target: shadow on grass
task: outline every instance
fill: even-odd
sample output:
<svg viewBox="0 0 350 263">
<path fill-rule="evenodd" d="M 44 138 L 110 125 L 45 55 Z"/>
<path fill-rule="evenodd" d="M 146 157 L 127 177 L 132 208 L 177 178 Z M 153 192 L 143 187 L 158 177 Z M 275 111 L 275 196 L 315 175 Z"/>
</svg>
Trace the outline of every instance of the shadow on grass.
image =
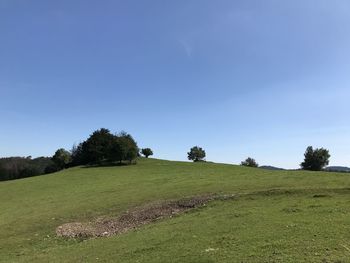
<svg viewBox="0 0 350 263">
<path fill-rule="evenodd" d="M 84 168 L 91 168 L 108 167 L 113 167 L 124 166 L 135 165 L 138 163 L 134 162 L 120 162 L 122 163 L 118 162 L 114 162 L 112 163 L 105 163 L 95 164 L 91 164 L 83 166 L 81 167 Z"/>
</svg>

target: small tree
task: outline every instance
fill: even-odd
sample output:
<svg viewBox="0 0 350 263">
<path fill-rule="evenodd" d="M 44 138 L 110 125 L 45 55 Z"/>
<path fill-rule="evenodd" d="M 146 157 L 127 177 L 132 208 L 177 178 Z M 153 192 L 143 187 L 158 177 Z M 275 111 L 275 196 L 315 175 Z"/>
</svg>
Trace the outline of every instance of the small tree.
<svg viewBox="0 0 350 263">
<path fill-rule="evenodd" d="M 242 167 L 243 166 L 252 167 L 258 167 L 258 164 L 255 160 L 255 159 L 248 157 L 246 160 L 241 162 Z"/>
<path fill-rule="evenodd" d="M 190 152 L 186 153 L 188 154 L 188 159 L 194 161 L 194 162 L 203 161 L 206 155 L 205 151 L 200 147 L 196 146 L 190 149 Z"/>
<path fill-rule="evenodd" d="M 71 159 L 71 154 L 67 151 L 64 149 L 62 148 L 57 150 L 52 158 L 52 160 L 59 169 L 63 169 L 64 168 L 70 163 Z"/>
<path fill-rule="evenodd" d="M 152 155 L 153 155 L 153 151 L 149 148 L 143 148 L 141 151 L 142 154 L 147 158 Z"/>
<path fill-rule="evenodd" d="M 323 148 L 318 148 L 314 149 L 312 148 L 314 147 L 310 146 L 309 147 L 308 146 L 304 155 L 304 160 L 301 164 L 302 169 L 307 170 L 315 171 L 319 171 L 329 164 L 329 161 L 330 155 L 328 150 Z"/>
</svg>

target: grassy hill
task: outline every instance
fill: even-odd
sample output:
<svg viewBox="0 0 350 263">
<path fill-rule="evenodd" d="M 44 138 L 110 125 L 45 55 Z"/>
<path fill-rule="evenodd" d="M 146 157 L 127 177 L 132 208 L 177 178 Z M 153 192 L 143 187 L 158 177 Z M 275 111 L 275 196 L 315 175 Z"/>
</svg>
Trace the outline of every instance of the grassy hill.
<svg viewBox="0 0 350 263">
<path fill-rule="evenodd" d="M 220 164 L 175 162 L 152 159 L 141 159 L 137 165 L 113 167 L 85 168 L 79 167 L 62 171 L 54 174 L 0 183 L 0 262 L 199 262 L 350 262 L 350 174 L 294 171 L 273 171 Z M 67 222 L 86 222 L 102 215 L 116 216 L 128 209 L 154 201 L 172 199 L 197 195 L 202 193 L 239 194 L 237 199 L 211 202 L 206 206 L 176 217 L 159 221 L 121 235 L 105 238 L 81 240 L 58 238 L 55 234 L 56 227 Z"/>
</svg>

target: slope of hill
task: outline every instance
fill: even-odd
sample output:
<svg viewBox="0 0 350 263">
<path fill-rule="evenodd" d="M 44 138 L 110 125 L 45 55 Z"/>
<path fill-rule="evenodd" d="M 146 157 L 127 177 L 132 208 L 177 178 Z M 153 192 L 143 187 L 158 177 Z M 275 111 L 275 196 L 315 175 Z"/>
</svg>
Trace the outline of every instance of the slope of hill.
<svg viewBox="0 0 350 263">
<path fill-rule="evenodd" d="M 87 168 L 77 167 L 54 174 L 0 183 L 0 262 L 221 262 L 347 262 L 350 256 L 350 208 L 349 203 L 350 179 L 348 174 L 295 171 L 274 171 L 211 163 L 197 163 L 175 162 L 152 159 L 141 159 L 137 165 L 113 167 Z M 131 208 L 159 200 L 176 199 L 207 193 L 226 194 L 236 194 L 237 198 L 225 201 L 215 200 L 204 207 L 195 209 L 173 218 L 164 219 L 117 236 L 80 240 L 59 238 L 55 234 L 56 227 L 68 222 L 88 222 L 100 216 L 116 216 Z"/>
<path fill-rule="evenodd" d="M 327 171 L 334 172 L 350 172 L 350 168 L 349 167 L 339 166 L 330 166 L 324 169 Z"/>
<path fill-rule="evenodd" d="M 259 168 L 269 170 L 285 170 L 285 169 L 272 166 L 266 165 L 262 165 L 264 166 L 259 166 Z"/>
</svg>

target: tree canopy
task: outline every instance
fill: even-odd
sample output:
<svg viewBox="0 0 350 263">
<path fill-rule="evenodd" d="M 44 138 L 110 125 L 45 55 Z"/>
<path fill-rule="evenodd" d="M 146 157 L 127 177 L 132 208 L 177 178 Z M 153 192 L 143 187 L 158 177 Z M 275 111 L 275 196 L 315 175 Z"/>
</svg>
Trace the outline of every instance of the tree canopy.
<svg viewBox="0 0 350 263">
<path fill-rule="evenodd" d="M 187 153 L 188 155 L 188 159 L 194 161 L 194 162 L 203 161 L 206 155 L 205 151 L 200 147 L 199 146 L 195 146 L 190 149 L 191 150 Z"/>
<path fill-rule="evenodd" d="M 141 151 L 142 154 L 147 158 L 152 155 L 153 155 L 153 151 L 149 148 L 143 148 Z"/>
<path fill-rule="evenodd" d="M 33 159 L 29 156 L 30 157 L 14 157 L 0 158 L 0 181 L 16 179 L 34 176 L 43 174 L 48 173 L 52 171 L 57 171 L 53 162 L 51 158 L 45 157 L 40 157 Z M 47 168 L 50 167 L 50 169 Z"/>
<path fill-rule="evenodd" d="M 243 166 L 252 167 L 257 167 L 259 166 L 257 162 L 255 161 L 256 160 L 250 157 L 249 156 L 246 160 L 241 162 L 242 167 Z"/>
<path fill-rule="evenodd" d="M 330 155 L 328 150 L 323 148 L 318 148 L 314 149 L 312 148 L 314 147 L 310 146 L 306 149 L 304 156 L 304 160 L 301 164 L 302 169 L 307 170 L 315 171 L 319 171 L 329 164 Z"/>
<path fill-rule="evenodd" d="M 120 162 L 127 161 L 130 163 L 136 159 L 139 150 L 136 142 L 130 134 L 124 132 L 114 135 L 107 129 L 103 128 L 92 133 L 88 139 L 78 145 L 73 147 L 72 152 L 72 163 L 75 165 L 100 164 L 103 162 Z"/>
<path fill-rule="evenodd" d="M 52 160 L 55 164 L 58 167 L 56 168 L 62 169 L 66 167 L 71 161 L 71 153 L 62 148 L 56 151 L 52 158 Z"/>
</svg>

